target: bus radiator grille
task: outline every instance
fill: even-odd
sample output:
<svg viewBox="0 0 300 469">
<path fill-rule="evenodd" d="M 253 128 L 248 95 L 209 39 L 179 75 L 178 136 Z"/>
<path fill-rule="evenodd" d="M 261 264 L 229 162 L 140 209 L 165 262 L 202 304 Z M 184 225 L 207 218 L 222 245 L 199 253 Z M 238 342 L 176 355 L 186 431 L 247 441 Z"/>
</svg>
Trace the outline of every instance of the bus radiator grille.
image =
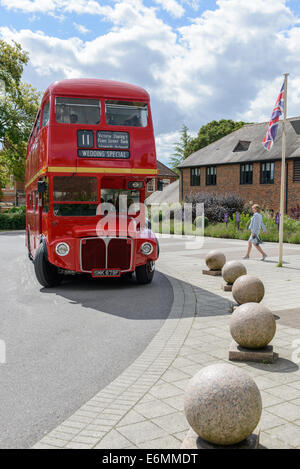
<svg viewBox="0 0 300 469">
<path fill-rule="evenodd" d="M 131 262 L 131 242 L 126 239 L 121 239 L 115 238 L 111 239 L 108 245 L 108 255 L 107 268 L 111 269 L 116 268 L 123 270 L 129 270 Z"/>
<path fill-rule="evenodd" d="M 94 238 L 83 240 L 81 251 L 82 271 L 91 271 L 92 269 L 103 268 L 103 270 L 106 266 L 106 246 L 104 240 L 100 238 Z"/>
</svg>

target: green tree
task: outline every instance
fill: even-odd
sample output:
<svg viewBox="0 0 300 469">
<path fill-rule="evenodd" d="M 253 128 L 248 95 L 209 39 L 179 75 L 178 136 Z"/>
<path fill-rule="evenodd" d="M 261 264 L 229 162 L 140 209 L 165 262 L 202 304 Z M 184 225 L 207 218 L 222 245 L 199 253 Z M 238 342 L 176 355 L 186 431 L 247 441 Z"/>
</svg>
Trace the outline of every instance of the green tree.
<svg viewBox="0 0 300 469">
<path fill-rule="evenodd" d="M 29 84 L 25 84 L 21 80 L 24 66 L 29 62 L 28 53 L 22 50 L 21 46 L 15 42 L 11 45 L 0 39 L 0 82 L 5 90 L 0 97 L 0 134 L 1 158 L 2 168 L 4 165 L 9 173 L 14 175 L 17 180 L 24 180 L 25 161 L 27 141 L 38 109 L 41 96 L 39 92 Z"/>
<path fill-rule="evenodd" d="M 181 133 L 179 142 L 174 145 L 174 152 L 170 159 L 170 165 L 172 170 L 178 173 L 179 173 L 177 166 L 182 162 L 185 157 L 186 150 L 192 140 L 192 138 L 188 133 L 188 129 L 187 127 L 184 123 L 181 130 Z"/>
<path fill-rule="evenodd" d="M 245 125 L 247 123 L 240 121 L 236 122 L 232 120 L 223 119 L 219 121 L 214 120 L 205 125 L 201 127 L 196 137 L 188 142 L 185 148 L 184 155 L 184 159 L 196 151 L 214 142 L 238 129 Z"/>
</svg>

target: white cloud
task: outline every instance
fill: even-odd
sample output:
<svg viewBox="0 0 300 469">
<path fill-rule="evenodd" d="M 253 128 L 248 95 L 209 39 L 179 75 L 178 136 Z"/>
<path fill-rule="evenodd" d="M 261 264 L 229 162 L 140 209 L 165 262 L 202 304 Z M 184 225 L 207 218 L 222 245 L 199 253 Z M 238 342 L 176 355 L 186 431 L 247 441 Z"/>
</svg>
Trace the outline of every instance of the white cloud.
<svg viewBox="0 0 300 469">
<path fill-rule="evenodd" d="M 85 25 L 78 24 L 74 22 L 73 24 L 76 30 L 77 29 L 81 34 L 85 34 L 89 32 L 91 31 L 84 26 Z"/>
<path fill-rule="evenodd" d="M 154 0 L 157 4 L 161 5 L 162 8 L 173 16 L 177 18 L 181 18 L 184 14 L 185 13 L 185 9 L 175 0 Z"/>
<path fill-rule="evenodd" d="M 1 5 L 10 10 L 20 10 L 27 13 L 44 12 L 42 13 L 49 12 L 53 12 L 57 8 L 60 1 L 54 0 L 1 0 Z"/>
<path fill-rule="evenodd" d="M 268 120 L 281 85 L 283 72 L 290 72 L 288 115 L 300 115 L 300 36 L 299 21 L 287 6 L 286 0 L 217 0 L 217 9 L 205 12 L 193 20 L 182 17 L 185 26 L 175 29 L 158 17 L 158 4 L 149 8 L 140 0 L 118 0 L 107 6 L 91 0 L 56 0 L 33 2 L 26 0 L 2 0 L 2 5 L 9 4 L 11 8 L 26 8 L 28 12 L 47 11 L 52 14 L 91 13 L 102 15 L 102 19 L 112 23 L 111 31 L 92 40 L 84 40 L 74 37 L 63 39 L 27 29 L 17 31 L 7 27 L 0 28 L 0 35 L 7 40 L 16 39 L 30 54 L 31 62 L 24 75 L 36 86 L 46 87 L 51 81 L 68 77 L 96 77 L 131 82 L 145 87 L 150 93 L 158 147 L 158 156 L 165 161 L 172 152 L 178 131 L 184 123 L 194 132 L 199 130 L 200 126 L 214 119 L 228 118 L 255 121 Z M 167 4 L 169 9 L 181 4 L 176 0 Z M 160 5 L 166 7 L 167 3 L 159 0 Z M 33 11 L 33 4 L 40 9 Z"/>
</svg>

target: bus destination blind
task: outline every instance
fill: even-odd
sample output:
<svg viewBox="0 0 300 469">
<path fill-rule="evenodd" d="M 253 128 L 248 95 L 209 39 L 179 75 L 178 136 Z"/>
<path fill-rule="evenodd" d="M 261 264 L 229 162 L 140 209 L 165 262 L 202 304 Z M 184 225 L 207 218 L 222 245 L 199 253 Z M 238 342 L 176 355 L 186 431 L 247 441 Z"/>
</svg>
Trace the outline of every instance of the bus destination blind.
<svg viewBox="0 0 300 469">
<path fill-rule="evenodd" d="M 129 159 L 130 155 L 129 151 L 119 150 L 108 150 L 86 149 L 79 149 L 78 152 L 78 156 L 82 158 L 97 158 L 118 159 Z"/>
<path fill-rule="evenodd" d="M 105 131 L 97 131 L 97 146 L 98 148 L 121 149 L 129 149 L 129 136 L 128 132 Z"/>
</svg>

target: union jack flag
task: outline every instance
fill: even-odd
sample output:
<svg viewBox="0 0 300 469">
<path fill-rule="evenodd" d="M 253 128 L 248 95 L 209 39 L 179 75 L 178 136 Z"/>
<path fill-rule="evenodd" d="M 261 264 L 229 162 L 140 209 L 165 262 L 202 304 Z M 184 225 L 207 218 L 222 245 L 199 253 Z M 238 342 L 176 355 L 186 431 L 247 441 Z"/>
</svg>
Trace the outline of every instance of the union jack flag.
<svg viewBox="0 0 300 469">
<path fill-rule="evenodd" d="M 272 113 L 271 119 L 269 122 L 268 128 L 265 136 L 262 142 L 262 143 L 266 150 L 271 150 L 273 144 L 277 133 L 278 127 L 278 123 L 280 115 L 283 114 L 284 98 L 284 82 L 281 88 L 280 93 L 276 101 L 276 103 Z"/>
</svg>

